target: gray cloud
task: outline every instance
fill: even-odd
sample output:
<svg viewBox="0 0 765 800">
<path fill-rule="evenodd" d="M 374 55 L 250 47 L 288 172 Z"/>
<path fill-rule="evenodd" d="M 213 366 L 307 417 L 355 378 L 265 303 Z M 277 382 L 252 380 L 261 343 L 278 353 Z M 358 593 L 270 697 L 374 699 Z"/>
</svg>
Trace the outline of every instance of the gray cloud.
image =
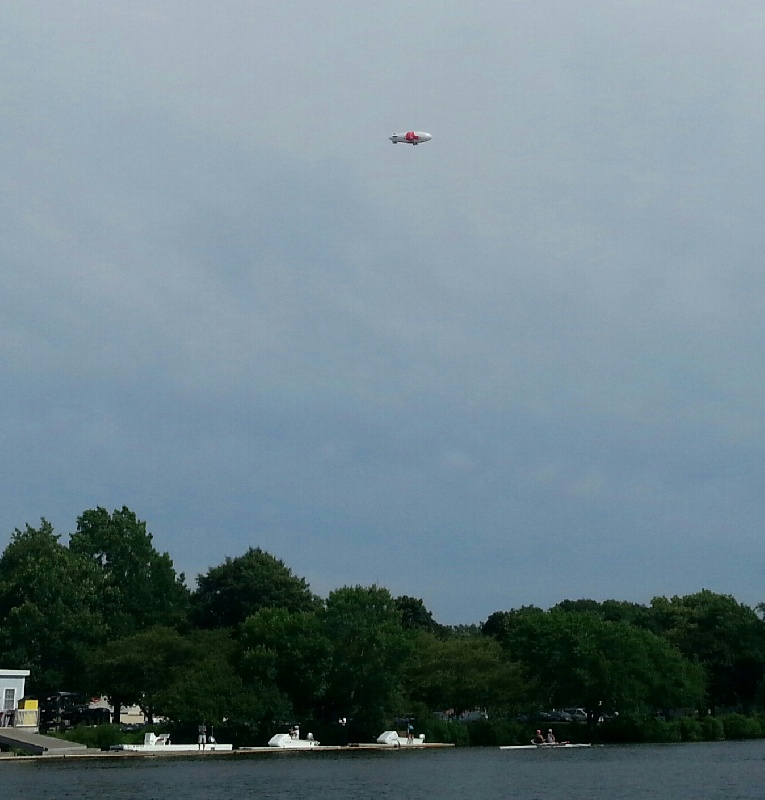
<svg viewBox="0 0 765 800">
<path fill-rule="evenodd" d="M 362 9 L 357 3 L 224 3 L 202 10 L 171 2 L 113 6 L 82 1 L 58 7 L 32 2 L 3 9 L 0 91 L 8 122 L 0 129 L 0 361 L 8 388 L 1 399 L 3 459 L 1 543 L 15 527 L 45 515 L 63 534 L 86 507 L 130 505 L 191 577 L 252 544 L 268 548 L 323 593 L 344 583 L 376 582 L 421 597 L 443 622 L 475 621 L 500 608 L 585 596 L 634 599 L 710 588 L 760 602 L 762 546 L 753 533 L 763 512 L 762 317 L 763 84 L 765 11 L 757 4 L 486 2 Z M 433 142 L 417 148 L 391 147 L 384 137 L 410 126 L 432 131 Z"/>
</svg>

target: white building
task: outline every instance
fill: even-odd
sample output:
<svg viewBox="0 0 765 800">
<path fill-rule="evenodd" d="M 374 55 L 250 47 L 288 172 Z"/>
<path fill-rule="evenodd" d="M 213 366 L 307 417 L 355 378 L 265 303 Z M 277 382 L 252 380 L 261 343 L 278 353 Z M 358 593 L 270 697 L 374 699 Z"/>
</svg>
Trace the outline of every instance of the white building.
<svg viewBox="0 0 765 800">
<path fill-rule="evenodd" d="M 39 714 L 36 701 L 19 705 L 25 694 L 25 680 L 30 674 L 30 670 L 13 670 L 0 668 L 0 727 L 23 727 L 37 730 Z"/>
</svg>

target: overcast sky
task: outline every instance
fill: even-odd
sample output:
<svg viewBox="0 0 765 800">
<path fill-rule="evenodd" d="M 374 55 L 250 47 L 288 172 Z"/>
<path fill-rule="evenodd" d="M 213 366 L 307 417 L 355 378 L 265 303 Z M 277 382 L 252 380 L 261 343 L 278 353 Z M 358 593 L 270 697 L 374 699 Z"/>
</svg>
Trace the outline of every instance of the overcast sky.
<svg viewBox="0 0 765 800">
<path fill-rule="evenodd" d="M 189 578 L 256 545 L 281 559 L 323 596 L 342 585 L 375 583 L 420 598 L 442 623 L 480 622 L 496 610 L 584 597 L 638 601 L 710 588 L 752 605 L 765 600 L 765 5 L 759 0 L 442 0 L 414 3 L 350 0 L 210 1 L 0 0 L 0 549 L 16 529 L 47 517 L 65 540 L 85 509 L 130 507 Z M 393 146 L 387 136 L 412 129 L 431 132 L 431 143 Z"/>
</svg>

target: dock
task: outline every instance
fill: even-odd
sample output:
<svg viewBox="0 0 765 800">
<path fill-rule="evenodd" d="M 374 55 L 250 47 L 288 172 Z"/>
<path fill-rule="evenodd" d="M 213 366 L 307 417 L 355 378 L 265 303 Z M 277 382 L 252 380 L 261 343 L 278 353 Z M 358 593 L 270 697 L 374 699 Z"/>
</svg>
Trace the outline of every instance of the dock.
<svg viewBox="0 0 765 800">
<path fill-rule="evenodd" d="M 17 728 L 3 727 L 0 731 L 0 744 L 34 755 L 43 756 L 55 756 L 83 752 L 88 750 L 86 745 L 68 741 Z"/>
<path fill-rule="evenodd" d="M 26 736 L 56 742 L 59 746 L 46 746 L 45 742 L 27 742 L 25 746 L 19 743 L 19 739 L 7 740 L 0 735 L 0 744 L 5 744 L 17 750 L 23 750 L 29 755 L 18 755 L 7 753 L 0 753 L 0 762 L 8 760 L 28 760 L 32 758 L 55 759 L 98 759 L 193 758 L 213 758 L 271 754 L 275 756 L 287 753 L 295 754 L 340 752 L 353 753 L 372 751 L 392 752 L 417 751 L 432 749 L 453 748 L 454 744 L 442 743 L 429 743 L 397 747 L 373 743 L 365 744 L 353 744 L 342 746 L 319 746 L 311 748 L 279 748 L 264 746 L 242 747 L 232 750 L 212 750 L 173 752 L 138 752 L 107 750 L 99 750 L 58 739 L 37 734 L 26 734 Z"/>
<path fill-rule="evenodd" d="M 454 747 L 453 743 L 426 743 L 395 746 L 379 743 L 355 743 L 346 745 L 323 745 L 307 748 L 274 747 L 264 746 L 243 747 L 236 749 L 235 753 L 300 753 L 335 752 L 357 752 L 361 750 L 368 750 L 396 752 L 448 748 Z"/>
</svg>

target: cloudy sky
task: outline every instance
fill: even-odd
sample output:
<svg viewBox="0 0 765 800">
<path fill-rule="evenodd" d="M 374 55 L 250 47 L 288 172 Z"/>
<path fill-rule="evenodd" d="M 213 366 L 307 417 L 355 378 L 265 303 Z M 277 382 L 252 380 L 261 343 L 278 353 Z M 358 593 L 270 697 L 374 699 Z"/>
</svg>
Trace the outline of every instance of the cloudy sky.
<svg viewBox="0 0 765 800">
<path fill-rule="evenodd" d="M 188 2 L 184 0 L 0 0 L 0 548 L 17 528 L 46 517 L 65 538 L 89 507 L 132 508 L 189 578 L 255 545 L 275 554 L 322 595 L 344 584 L 377 584 L 421 598 L 443 623 L 479 622 L 496 610 L 584 597 L 638 601 L 710 588 L 752 605 L 765 600 L 765 223 L 765 5 L 758 0 L 435 0 L 419 3 L 312 0 Z M 434 140 L 417 148 L 387 142 L 392 131 L 429 130 Z"/>
</svg>

